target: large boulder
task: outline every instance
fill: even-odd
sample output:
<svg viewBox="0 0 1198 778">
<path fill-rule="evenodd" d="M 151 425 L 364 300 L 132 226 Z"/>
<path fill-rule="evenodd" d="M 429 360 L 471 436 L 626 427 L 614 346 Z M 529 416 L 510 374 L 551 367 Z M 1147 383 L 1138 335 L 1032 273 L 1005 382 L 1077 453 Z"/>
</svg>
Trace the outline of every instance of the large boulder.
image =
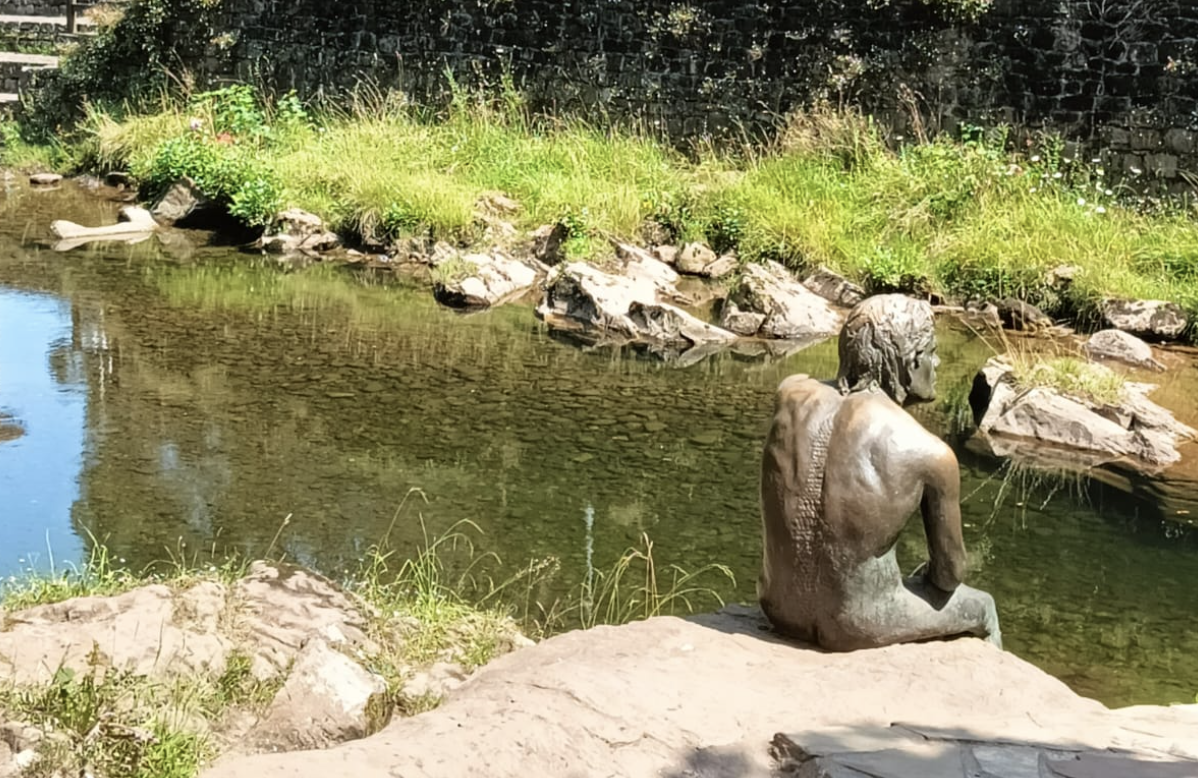
<svg viewBox="0 0 1198 778">
<path fill-rule="evenodd" d="M 1171 413 L 1147 398 L 1153 385 L 1125 382 L 1122 399 L 1115 405 L 1102 404 L 1082 395 L 1069 395 L 1047 387 L 1022 388 L 1017 381 L 1011 364 L 999 356 L 987 361 L 975 378 L 969 399 L 980 434 L 1030 439 L 1046 444 L 1105 455 L 1110 458 L 1131 457 L 1152 466 L 1170 465 L 1180 458 L 1177 448 L 1180 442 L 1195 437 L 1195 430 L 1176 421 Z M 1096 371 L 1108 370 L 1094 363 L 1089 367 Z"/>
<path fill-rule="evenodd" d="M 736 270 L 738 263 L 733 254 L 718 255 L 711 249 L 702 243 L 692 243 L 684 246 L 676 257 L 676 266 L 679 272 L 714 279 L 723 278 Z"/>
<path fill-rule="evenodd" d="M 197 211 L 206 209 L 212 206 L 211 200 L 201 192 L 193 180 L 187 177 L 175 181 L 155 202 L 150 209 L 154 217 L 168 223 L 181 222 Z"/>
<path fill-rule="evenodd" d="M 586 263 L 573 263 L 553 268 L 546 281 L 544 298 L 537 312 L 550 326 L 578 331 L 596 339 L 610 339 L 674 345 L 681 349 L 708 343 L 733 341 L 736 335 L 705 322 L 677 307 L 659 300 L 655 280 L 647 276 L 630 277 L 606 273 Z"/>
<path fill-rule="evenodd" d="M 850 281 L 843 276 L 821 266 L 803 280 L 803 285 L 825 299 L 837 305 L 850 308 L 862 301 L 866 295 L 865 290 L 860 286 Z"/>
<path fill-rule="evenodd" d="M 439 302 L 452 307 L 465 308 L 482 308 L 498 305 L 518 297 L 532 288 L 538 278 L 538 271 L 527 263 L 511 258 L 498 249 L 494 249 L 488 253 L 474 253 L 443 255 L 434 265 L 441 271 L 434 284 L 434 295 Z"/>
<path fill-rule="evenodd" d="M 631 278 L 650 280 L 659 294 L 673 297 L 678 295 L 677 285 L 679 281 L 679 275 L 674 269 L 645 249 L 629 244 L 618 242 L 614 244 L 617 256 L 624 262 L 623 274 Z"/>
<path fill-rule="evenodd" d="M 726 299 L 721 318 L 722 325 L 739 334 L 785 339 L 811 339 L 831 336 L 839 332 L 845 315 L 825 299 L 797 281 L 784 267 L 774 262 L 747 265 Z M 756 329 L 751 331 L 754 323 L 758 323 Z"/>
<path fill-rule="evenodd" d="M 1124 331 L 1141 338 L 1154 341 L 1167 341 L 1179 339 L 1188 325 L 1188 319 L 1184 311 L 1175 303 L 1159 300 L 1141 300 L 1107 299 L 1100 304 L 1100 311 L 1104 322 L 1108 327 Z"/>
<path fill-rule="evenodd" d="M 1021 331 L 1039 331 L 1052 327 L 1054 323 L 1052 319 L 1035 306 L 1017 298 L 1009 297 L 999 301 L 996 306 L 999 317 L 1003 327 L 1010 330 Z"/>
<path fill-rule="evenodd" d="M 1124 331 L 1112 329 L 1095 332 L 1082 347 L 1091 358 L 1114 360 L 1140 367 L 1163 370 L 1165 366 L 1155 359 L 1151 346 L 1140 339 Z"/>
<path fill-rule="evenodd" d="M 737 607 L 689 619 L 659 617 L 617 627 L 602 627 L 563 634 L 492 662 L 449 696 L 440 708 L 413 718 L 396 719 L 376 735 L 325 751 L 229 759 L 216 763 L 203 778 L 322 778 L 333 775 L 423 778 L 546 776 L 667 776 L 701 778 L 768 778 L 781 775 L 904 778 L 987 776 L 1042 778 L 1037 764 L 1053 765 L 1095 757 L 1119 757 L 1113 772 L 1058 773 L 1076 776 L 1198 775 L 1198 706 L 1148 707 L 1114 712 L 1069 690 L 1064 684 L 1016 656 L 973 638 L 829 654 L 777 638 L 756 609 Z M 980 766 L 998 770 L 1000 752 L 1019 747 L 1017 771 L 982 772 Z M 941 745 L 949 754 L 929 754 L 928 745 Z M 1164 764 L 1174 773 L 1142 772 Z"/>
</svg>

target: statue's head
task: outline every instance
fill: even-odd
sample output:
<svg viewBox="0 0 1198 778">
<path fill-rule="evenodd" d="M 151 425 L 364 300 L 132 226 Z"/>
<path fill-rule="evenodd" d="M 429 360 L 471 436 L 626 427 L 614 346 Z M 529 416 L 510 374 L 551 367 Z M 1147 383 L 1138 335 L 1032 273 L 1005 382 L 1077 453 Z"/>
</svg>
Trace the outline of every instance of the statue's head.
<svg viewBox="0 0 1198 778">
<path fill-rule="evenodd" d="M 887 294 L 867 298 L 852 309 L 839 335 L 839 388 L 844 393 L 865 389 L 875 385 L 901 406 L 935 399 L 935 375 L 939 359 L 936 354 L 933 312 L 929 303 L 897 294 Z"/>
</svg>

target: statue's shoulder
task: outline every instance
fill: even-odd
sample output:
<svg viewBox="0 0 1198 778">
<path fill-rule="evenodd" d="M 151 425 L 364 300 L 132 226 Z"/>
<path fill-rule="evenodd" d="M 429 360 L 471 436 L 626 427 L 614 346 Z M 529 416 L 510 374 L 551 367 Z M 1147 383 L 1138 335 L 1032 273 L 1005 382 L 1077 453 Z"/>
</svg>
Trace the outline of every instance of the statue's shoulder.
<svg viewBox="0 0 1198 778">
<path fill-rule="evenodd" d="M 849 428 L 858 429 L 875 443 L 884 445 L 888 448 L 921 453 L 928 456 L 952 455 L 951 448 L 938 436 L 929 430 L 903 407 L 881 392 L 855 392 L 846 397 L 840 414 Z"/>
<path fill-rule="evenodd" d="M 820 381 L 805 374 L 793 374 L 782 380 L 777 388 L 777 397 L 782 398 L 801 400 L 826 394 L 839 396 L 839 392 L 827 382 Z"/>
</svg>

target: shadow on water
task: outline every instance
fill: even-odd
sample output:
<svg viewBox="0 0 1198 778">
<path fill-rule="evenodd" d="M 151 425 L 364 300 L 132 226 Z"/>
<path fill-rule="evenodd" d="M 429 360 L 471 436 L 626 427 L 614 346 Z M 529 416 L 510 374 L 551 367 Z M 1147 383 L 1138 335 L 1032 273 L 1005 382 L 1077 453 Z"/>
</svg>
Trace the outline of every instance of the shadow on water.
<svg viewBox="0 0 1198 778">
<path fill-rule="evenodd" d="M 390 538 L 392 548 L 410 548 L 422 538 L 468 518 L 483 529 L 479 545 L 515 568 L 532 558 L 557 557 L 564 573 L 537 596 L 554 597 L 574 589 L 590 568 L 603 569 L 648 532 L 660 564 L 696 568 L 715 561 L 731 568 L 739 585 L 726 598 L 751 600 L 759 562 L 758 465 L 774 387 L 788 373 L 835 374 L 836 344 L 826 342 L 773 358 L 722 352 L 685 367 L 632 356 L 628 349 L 584 350 L 554 340 L 527 307 L 508 307 L 464 318 L 438 307 L 424 290 L 321 267 L 288 273 L 198 240 L 186 258 L 163 242 L 91 248 L 60 256 L 42 247 L 51 217 L 100 224 L 115 208 L 64 189 L 51 198 L 10 187 L 0 223 L 0 347 L 25 349 L 20 357 L 0 356 L 0 409 L 21 424 L 25 435 L 0 444 L 0 569 L 12 570 L 45 546 L 47 530 L 59 557 L 77 556 L 87 532 L 106 540 L 117 555 L 139 565 L 178 551 L 221 550 L 261 555 L 290 516 L 280 542 L 290 558 L 336 575 L 355 568 L 367 548 L 380 541 L 408 490 L 421 487 L 430 500 L 403 513 Z M 1193 532 L 1183 523 L 1164 520 L 1151 499 L 1127 499 L 1125 491 L 1084 478 L 1065 488 L 972 455 L 961 447 L 964 512 L 974 582 L 998 598 L 1009 648 L 1108 703 L 1189 701 L 1198 689 L 1198 605 L 1192 582 L 1196 551 Z M 941 342 L 943 401 L 918 413 L 933 430 L 952 431 L 969 378 L 990 352 L 966 333 L 943 329 Z M 46 417 L 64 429 L 54 435 L 28 405 L 38 397 L 77 403 Z M 924 556 L 919 528 L 915 525 L 900 547 L 908 565 Z M 54 311 L 44 327 L 26 308 L 30 299 Z"/>
</svg>

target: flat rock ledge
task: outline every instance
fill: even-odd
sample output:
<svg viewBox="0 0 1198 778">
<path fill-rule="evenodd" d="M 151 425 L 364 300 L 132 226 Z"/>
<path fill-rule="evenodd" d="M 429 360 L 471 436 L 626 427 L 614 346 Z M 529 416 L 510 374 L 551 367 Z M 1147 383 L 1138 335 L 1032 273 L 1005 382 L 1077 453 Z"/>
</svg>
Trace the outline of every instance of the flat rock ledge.
<svg viewBox="0 0 1198 778">
<path fill-rule="evenodd" d="M 1198 775 L 1198 706 L 1148 707 L 1114 710 L 1074 694 L 1064 684 L 1018 658 L 975 639 L 907 645 L 842 654 L 825 653 L 774 638 L 756 609 L 733 606 L 719 613 L 687 619 L 660 617 L 632 624 L 564 634 L 497 659 L 451 693 L 439 709 L 408 719 L 394 720 L 376 735 L 324 751 L 225 758 L 205 772 L 205 778 L 402 777 L 505 776 L 761 778 L 783 775 L 832 778 L 1104 778 L 1115 776 L 1174 778 Z"/>
</svg>

